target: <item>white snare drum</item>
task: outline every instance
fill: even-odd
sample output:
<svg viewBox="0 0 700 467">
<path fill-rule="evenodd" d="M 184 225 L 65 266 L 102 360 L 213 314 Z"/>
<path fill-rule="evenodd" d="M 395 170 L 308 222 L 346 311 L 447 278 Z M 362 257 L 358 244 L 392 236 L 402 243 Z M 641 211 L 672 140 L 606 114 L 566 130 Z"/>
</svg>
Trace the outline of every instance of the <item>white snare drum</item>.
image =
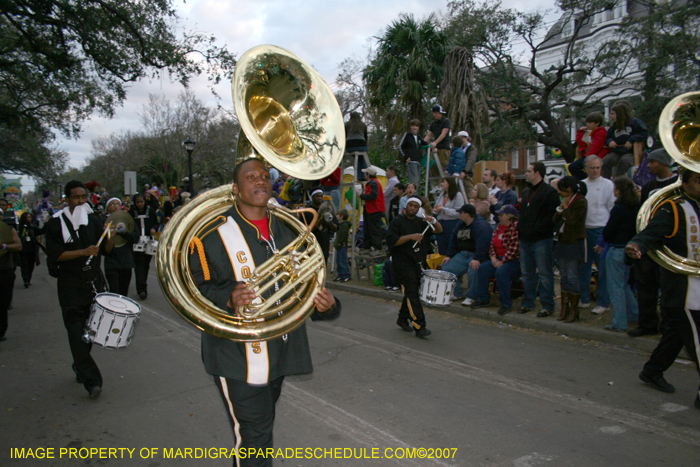
<svg viewBox="0 0 700 467">
<path fill-rule="evenodd" d="M 150 240 L 146 243 L 145 252 L 146 254 L 154 256 L 156 254 L 158 246 L 158 241 L 156 240 Z"/>
<path fill-rule="evenodd" d="M 131 341 L 141 312 L 140 307 L 136 302 L 126 297 L 112 293 L 101 293 L 96 295 L 83 337 L 84 342 L 94 343 L 103 347 L 112 349 L 127 347 Z"/>
<path fill-rule="evenodd" d="M 451 298 L 455 285 L 456 276 L 449 272 L 437 270 L 424 270 L 421 278 L 420 291 L 420 299 L 423 304 L 430 306 L 448 306 L 451 302 Z"/>
</svg>

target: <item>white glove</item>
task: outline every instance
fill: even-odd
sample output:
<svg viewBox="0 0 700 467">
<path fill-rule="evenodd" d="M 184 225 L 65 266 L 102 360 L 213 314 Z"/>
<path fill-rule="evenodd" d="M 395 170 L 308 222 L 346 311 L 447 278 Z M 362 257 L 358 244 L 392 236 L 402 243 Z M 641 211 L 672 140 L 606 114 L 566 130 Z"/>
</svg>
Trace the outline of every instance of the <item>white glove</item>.
<svg viewBox="0 0 700 467">
<path fill-rule="evenodd" d="M 358 196 L 359 195 L 363 193 L 363 189 L 361 185 L 357 184 L 355 186 L 355 192 Z"/>
</svg>

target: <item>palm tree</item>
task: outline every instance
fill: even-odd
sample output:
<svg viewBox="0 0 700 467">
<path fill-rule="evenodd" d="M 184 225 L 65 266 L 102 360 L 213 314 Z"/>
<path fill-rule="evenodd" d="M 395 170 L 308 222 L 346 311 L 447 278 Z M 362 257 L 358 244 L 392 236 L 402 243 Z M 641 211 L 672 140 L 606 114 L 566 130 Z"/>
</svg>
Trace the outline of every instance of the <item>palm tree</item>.
<svg viewBox="0 0 700 467">
<path fill-rule="evenodd" d="M 378 108 L 380 115 L 387 115 L 386 124 L 388 142 L 410 119 L 416 118 L 425 122 L 430 101 L 438 96 L 443 73 L 443 64 L 449 48 L 447 35 L 439 28 L 437 20 L 434 14 L 421 21 L 416 21 L 411 14 L 401 14 L 399 18 L 390 25 L 382 37 L 378 38 L 378 46 L 376 54 L 364 71 L 363 78 L 368 89 L 370 106 Z"/>
</svg>

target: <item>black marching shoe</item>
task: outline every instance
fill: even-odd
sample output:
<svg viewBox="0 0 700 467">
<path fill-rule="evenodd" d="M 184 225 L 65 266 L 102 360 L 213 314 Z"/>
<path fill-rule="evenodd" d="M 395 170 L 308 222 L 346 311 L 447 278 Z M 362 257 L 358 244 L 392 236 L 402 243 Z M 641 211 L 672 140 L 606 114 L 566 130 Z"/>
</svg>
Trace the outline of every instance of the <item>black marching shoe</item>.
<svg viewBox="0 0 700 467">
<path fill-rule="evenodd" d="M 398 319 L 396 323 L 402 330 L 408 332 L 412 332 L 413 330 L 410 324 L 406 321 L 399 319 Z"/>
<path fill-rule="evenodd" d="M 478 300 L 474 300 L 470 306 L 474 309 L 482 308 L 486 307 L 490 307 L 490 302 L 486 302 Z"/>
<path fill-rule="evenodd" d="M 141 292 L 140 294 L 139 292 L 139 297 L 141 300 L 145 300 L 147 297 L 147 293 L 145 292 Z"/>
<path fill-rule="evenodd" d="M 93 386 L 88 389 L 89 397 L 90 399 L 94 399 L 98 397 L 102 391 L 102 387 L 98 385 L 94 385 L 96 386 Z"/>
<path fill-rule="evenodd" d="M 525 314 L 530 312 L 533 311 L 533 308 L 523 306 L 516 312 L 519 314 Z"/>
<path fill-rule="evenodd" d="M 639 375 L 640 380 L 641 380 L 645 383 L 650 385 L 656 389 L 666 393 L 675 393 L 675 387 L 671 384 L 666 381 L 662 375 L 658 376 L 648 376 L 642 371 Z"/>
<path fill-rule="evenodd" d="M 423 338 L 428 336 L 432 334 L 432 332 L 424 326 L 424 327 L 421 328 L 416 330 L 415 335 L 416 333 L 416 337 Z"/>
<path fill-rule="evenodd" d="M 550 315 L 553 313 L 547 310 L 543 309 L 539 311 L 536 316 L 539 318 L 551 316 Z"/>
<path fill-rule="evenodd" d="M 640 327 L 636 327 L 638 328 L 632 329 L 627 331 L 627 334 L 631 337 L 640 337 L 646 335 L 657 335 L 659 332 L 656 330 L 651 329 L 647 329 Z"/>
</svg>

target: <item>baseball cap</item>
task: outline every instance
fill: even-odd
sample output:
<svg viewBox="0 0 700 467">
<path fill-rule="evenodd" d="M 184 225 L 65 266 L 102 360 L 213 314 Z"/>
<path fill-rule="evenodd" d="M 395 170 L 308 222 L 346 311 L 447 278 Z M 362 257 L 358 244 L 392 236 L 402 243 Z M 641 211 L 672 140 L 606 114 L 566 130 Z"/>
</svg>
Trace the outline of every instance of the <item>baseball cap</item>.
<svg viewBox="0 0 700 467">
<path fill-rule="evenodd" d="M 458 212 L 463 213 L 469 214 L 472 218 L 476 216 L 476 209 L 473 205 L 469 204 L 464 204 L 459 208 Z"/>
<path fill-rule="evenodd" d="M 376 168 L 372 167 L 367 167 L 369 168 L 362 169 L 362 173 L 363 172 L 369 175 L 376 176 L 377 172 Z"/>
<path fill-rule="evenodd" d="M 446 114 L 446 113 L 441 106 L 436 104 L 432 108 L 432 112 L 438 112 L 442 114 Z"/>
<path fill-rule="evenodd" d="M 510 205 L 503 205 L 502 208 L 496 211 L 496 214 L 500 215 L 501 214 L 508 214 L 518 216 L 519 214 L 517 210 L 514 206 Z"/>
<path fill-rule="evenodd" d="M 465 131 L 461 131 L 457 133 L 457 136 L 464 137 L 470 138 L 468 132 Z"/>
</svg>

